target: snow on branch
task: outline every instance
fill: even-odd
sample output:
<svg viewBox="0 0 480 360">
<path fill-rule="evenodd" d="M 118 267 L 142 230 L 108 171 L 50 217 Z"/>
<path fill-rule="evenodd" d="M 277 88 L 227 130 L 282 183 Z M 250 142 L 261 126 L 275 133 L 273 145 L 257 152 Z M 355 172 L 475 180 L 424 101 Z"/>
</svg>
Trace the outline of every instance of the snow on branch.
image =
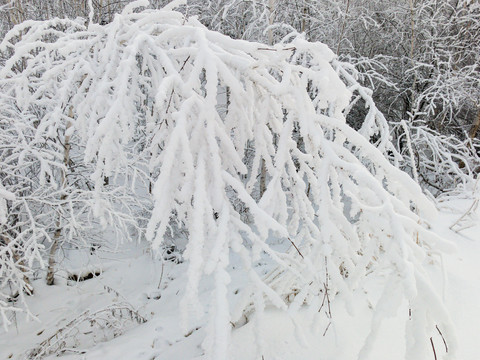
<svg viewBox="0 0 480 360">
<path fill-rule="evenodd" d="M 465 136 L 467 140 L 461 140 L 454 136 L 446 136 L 428 128 L 424 122 L 418 120 L 414 122 L 403 122 L 405 127 L 402 131 L 405 135 L 398 136 L 399 148 L 404 148 L 402 152 L 408 152 L 413 160 L 403 166 L 412 173 L 419 172 L 419 183 L 438 198 L 445 194 L 454 195 L 465 195 L 474 189 L 480 165 L 480 159 L 477 153 L 480 145 L 478 141 Z M 400 145 L 406 136 L 411 136 L 412 149 Z M 407 130 L 412 135 L 407 134 Z"/>
<path fill-rule="evenodd" d="M 189 261 L 188 283 L 182 305 L 185 317 L 204 314 L 198 297 L 199 285 L 206 276 L 214 279 L 209 330 L 204 346 L 213 359 L 226 359 L 231 324 L 244 314 L 261 325 L 262 312 L 267 305 L 293 311 L 304 305 L 319 308 L 327 290 L 330 302 L 343 297 L 350 309 L 369 278 L 386 279 L 384 294 L 375 306 L 371 331 L 362 353 L 366 359 L 381 319 L 400 307 L 399 295 L 419 315 L 412 318 L 408 335 L 427 340 L 437 323 L 450 342 L 449 347 L 453 354 L 455 346 L 448 316 L 427 275 L 423 263 L 440 252 L 451 250 L 451 245 L 428 230 L 427 220 L 435 214 L 435 208 L 409 176 L 392 165 L 385 156 L 394 149 L 390 142 L 386 122 L 372 101 L 370 91 L 359 85 L 346 65 L 339 63 L 331 50 L 321 43 L 310 43 L 297 36 L 274 46 L 236 40 L 208 30 L 196 20 L 175 12 L 146 10 L 139 12 L 125 12 L 105 27 L 92 24 L 87 30 L 72 23 L 59 34 L 61 20 L 31 24 L 20 32 L 14 48 L 3 45 L 3 54 L 12 51 L 0 71 L 9 95 L 25 105 L 34 100 L 45 101 L 45 116 L 39 128 L 43 135 L 56 133 L 58 123 L 53 120 L 67 104 L 73 108 L 72 130 L 86 141 L 85 163 L 94 163 L 95 169 L 91 176 L 97 189 L 101 189 L 105 177 L 120 173 L 129 165 L 132 143 L 142 143 L 137 148 L 149 162 L 149 170 L 154 182 L 152 193 L 155 205 L 146 232 L 154 248 L 159 248 L 173 228 L 185 229 L 189 237 L 183 257 Z M 227 268 L 234 257 L 241 258 L 249 284 L 243 291 L 245 300 L 234 311 L 226 298 L 232 284 Z M 353 91 L 362 97 L 368 108 L 367 118 L 359 133 L 346 124 L 345 114 L 351 104 Z M 266 278 L 257 273 L 253 264 L 267 256 L 276 266 Z M 409 355 L 429 349 L 426 342 L 407 344 Z"/>
</svg>

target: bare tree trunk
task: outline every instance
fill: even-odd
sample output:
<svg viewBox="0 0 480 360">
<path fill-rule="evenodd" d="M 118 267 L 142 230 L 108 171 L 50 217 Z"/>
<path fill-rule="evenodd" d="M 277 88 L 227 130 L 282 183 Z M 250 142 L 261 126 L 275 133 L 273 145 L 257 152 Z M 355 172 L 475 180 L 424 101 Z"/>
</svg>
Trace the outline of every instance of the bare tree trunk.
<svg viewBox="0 0 480 360">
<path fill-rule="evenodd" d="M 46 282 L 48 286 L 54 285 L 54 281 L 55 265 L 56 265 L 55 258 L 56 252 L 58 248 L 60 235 L 61 235 L 61 229 L 57 226 L 59 226 L 59 220 L 57 220 L 57 225 L 56 223 L 57 228 L 55 231 L 52 245 L 50 249 L 48 263 Z"/>
<path fill-rule="evenodd" d="M 349 11 L 350 4 L 350 0 L 347 0 L 346 3 L 346 8 L 343 21 L 339 33 L 339 37 L 337 43 L 337 52 L 336 50 L 337 55 L 339 54 L 341 43 L 343 39 L 346 25 L 348 15 Z"/>
<path fill-rule="evenodd" d="M 259 197 L 261 198 L 265 192 L 266 190 L 266 168 L 265 161 L 262 157 L 261 164 L 260 182 Z"/>
<path fill-rule="evenodd" d="M 49 252 L 48 266 L 46 280 L 47 285 L 54 285 L 54 280 L 55 267 L 56 263 L 55 260 L 55 256 L 59 246 L 60 238 L 62 233 L 61 224 L 61 215 L 59 212 L 56 222 L 56 228 L 53 239 L 53 242 Z M 61 173 L 61 186 L 64 191 L 61 195 L 60 199 L 62 203 L 67 197 L 67 194 L 65 193 L 66 185 L 66 170 L 68 167 L 70 159 L 70 136 L 66 135 L 64 143 L 64 168 Z M 73 119 L 73 109 L 71 106 L 69 112 L 69 117 Z M 71 122 L 69 121 L 66 126 L 66 132 L 71 126 Z"/>
<path fill-rule="evenodd" d="M 409 52 L 410 59 L 413 63 L 415 51 L 416 32 L 415 34 L 415 0 L 409 0 L 410 10 L 410 32 L 411 30 L 410 38 L 410 54 Z M 412 91 L 410 103 L 410 112 L 414 115 L 415 92 L 417 81 L 417 71 L 414 72 L 414 77 L 411 91 Z"/>
<path fill-rule="evenodd" d="M 301 33 L 305 33 L 306 29 L 306 24 L 307 20 L 308 10 L 307 6 L 304 6 L 303 9 L 303 11 L 301 23 Z M 309 37 L 305 37 L 308 39 L 309 39 Z"/>
<path fill-rule="evenodd" d="M 271 26 L 274 23 L 275 11 L 276 0 L 269 0 L 268 3 L 269 16 L 268 21 L 269 21 L 268 38 L 268 43 L 271 47 L 273 44 L 273 35 L 272 31 Z M 266 168 L 265 161 L 262 157 L 261 164 L 260 181 L 259 198 L 261 198 L 262 197 L 266 190 Z"/>
<path fill-rule="evenodd" d="M 13 25 L 17 25 L 21 23 L 25 20 L 25 16 L 23 8 L 21 2 L 17 0 L 18 1 L 13 2 L 12 7 L 9 12 L 10 21 Z"/>
<path fill-rule="evenodd" d="M 476 136 L 478 131 L 478 130 L 480 127 L 480 107 L 477 112 L 477 117 L 475 122 L 471 128 L 469 132 L 469 136 L 472 141 Z"/>
<path fill-rule="evenodd" d="M 269 18 L 268 19 L 269 24 L 268 35 L 268 43 L 270 46 L 273 45 L 273 35 L 271 27 L 272 24 L 273 26 L 275 15 L 275 10 L 276 0 L 269 0 L 268 3 Z"/>
</svg>

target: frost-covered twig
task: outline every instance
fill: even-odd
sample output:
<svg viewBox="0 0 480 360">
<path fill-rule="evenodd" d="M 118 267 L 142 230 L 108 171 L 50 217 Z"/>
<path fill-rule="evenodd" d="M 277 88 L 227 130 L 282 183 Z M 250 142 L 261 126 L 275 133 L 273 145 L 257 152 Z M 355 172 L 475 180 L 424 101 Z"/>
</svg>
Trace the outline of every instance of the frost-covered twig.
<svg viewBox="0 0 480 360">
<path fill-rule="evenodd" d="M 58 355 L 76 348 L 81 344 L 84 346 L 89 340 L 94 342 L 92 345 L 102 341 L 101 336 L 105 342 L 109 337 L 114 338 L 120 335 L 126 331 L 134 324 L 141 324 L 148 321 L 128 304 L 124 303 L 113 304 L 93 312 L 86 310 L 35 347 L 27 352 L 28 359 L 39 360 L 49 355 L 54 354 Z"/>
<path fill-rule="evenodd" d="M 406 170 L 410 171 L 414 174 L 416 166 L 418 169 L 419 181 L 427 190 L 431 191 L 441 198 L 441 194 L 465 193 L 470 192 L 476 181 L 477 174 L 480 168 L 480 159 L 477 154 L 477 150 L 480 145 L 478 141 L 474 139 L 460 140 L 454 136 L 444 136 L 430 129 L 420 121 L 414 122 L 409 122 L 399 123 L 402 128 L 402 133 L 407 134 L 406 131 L 410 134 L 410 142 L 412 149 L 412 154 L 415 154 L 416 159 L 413 163 L 403 162 L 402 165 Z M 410 152 L 407 138 L 407 147 L 402 143 L 403 135 L 398 138 L 399 144 L 398 146 L 407 157 Z"/>
</svg>

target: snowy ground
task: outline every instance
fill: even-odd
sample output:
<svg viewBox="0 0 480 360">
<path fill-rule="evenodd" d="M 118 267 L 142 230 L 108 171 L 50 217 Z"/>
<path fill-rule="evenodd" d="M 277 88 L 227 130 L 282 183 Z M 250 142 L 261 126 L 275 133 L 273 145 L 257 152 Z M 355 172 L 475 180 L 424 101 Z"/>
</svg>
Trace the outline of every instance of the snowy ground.
<svg viewBox="0 0 480 360">
<path fill-rule="evenodd" d="M 28 299 L 32 313 L 41 321 L 27 321 L 20 315 L 8 333 L 0 329 L 0 359 L 36 359 L 31 351 L 44 342 L 44 349 L 63 349 L 62 359 L 99 359 L 154 359 L 159 360 L 202 359 L 201 343 L 204 337 L 204 319 L 197 320 L 186 333 L 180 329 L 179 304 L 185 282 L 186 264 L 163 263 L 153 258 L 146 245 L 138 247 L 128 243 L 119 255 L 99 250 L 96 258 L 84 258 L 71 255 L 70 269 L 88 269 L 99 274 L 94 278 L 79 282 L 65 279 L 68 275 L 64 272 L 56 286 L 46 287 L 42 278 L 34 282 L 36 295 Z M 458 360 L 479 360 L 477 342 L 480 338 L 480 230 L 479 211 L 465 218 L 455 227 L 472 226 L 457 233 L 448 229 L 472 205 L 472 199 L 441 202 L 441 214 L 434 226 L 435 231 L 454 242 L 458 249 L 456 253 L 445 255 L 446 280 L 439 279 L 438 284 L 443 290 L 446 303 L 456 327 L 459 346 Z M 324 316 L 304 311 L 291 315 L 270 309 L 265 316 L 263 360 L 303 359 L 341 360 L 356 359 L 365 337 L 366 324 L 370 321 L 370 310 L 358 308 L 354 317 L 348 316 L 339 299 L 332 307 L 333 320 L 330 326 Z M 384 321 L 371 359 L 404 359 L 404 314 L 399 314 Z M 250 322 L 233 330 L 230 358 L 238 360 L 259 359 L 255 355 L 257 336 Z M 106 318 L 105 322 L 91 326 L 86 310 L 94 312 L 112 305 L 116 307 L 124 307 L 123 314 L 118 309 L 114 322 L 109 317 L 113 309 L 98 313 Z M 230 270 L 234 284 L 241 284 L 245 277 L 237 266 L 233 263 Z M 438 334 L 433 339 L 438 359 L 442 358 L 446 350 L 441 338 Z M 210 284 L 206 282 L 199 297 L 208 304 Z M 231 294 L 233 303 L 237 294 L 234 288 Z M 123 334 L 121 329 L 112 330 L 115 326 L 126 328 Z M 137 315 L 148 320 L 144 324 Z M 44 358 L 53 359 L 55 354 Z"/>
</svg>

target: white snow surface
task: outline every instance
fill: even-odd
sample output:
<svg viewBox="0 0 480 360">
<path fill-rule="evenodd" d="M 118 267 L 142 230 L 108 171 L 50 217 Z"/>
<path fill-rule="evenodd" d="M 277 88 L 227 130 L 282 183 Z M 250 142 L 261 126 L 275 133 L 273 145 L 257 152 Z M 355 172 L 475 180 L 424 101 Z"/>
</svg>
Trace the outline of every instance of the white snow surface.
<svg viewBox="0 0 480 360">
<path fill-rule="evenodd" d="M 38 319 L 28 321 L 19 313 L 8 331 L 0 329 L 0 359 L 35 359 L 30 351 L 88 310 L 94 312 L 114 304 L 127 304 L 149 321 L 141 324 L 134 321 L 126 321 L 124 330 L 112 337 L 100 328 L 83 324 L 66 335 L 67 345 L 60 354 L 62 359 L 81 360 L 154 359 L 158 360 L 205 359 L 202 348 L 206 333 L 205 326 L 212 301 L 211 294 L 215 279 L 204 282 L 199 290 L 199 297 L 205 314 L 194 322 L 194 326 L 186 332 L 180 327 L 180 304 L 187 281 L 187 264 L 162 261 L 150 251 L 148 244 L 124 244 L 118 253 L 100 249 L 90 256 L 80 256 L 73 252 L 66 254 L 65 271 L 56 277 L 60 279 L 55 286 L 45 286 L 43 277 L 34 281 L 35 295 L 27 298 L 31 311 Z M 231 331 L 228 359 L 237 360 L 258 359 L 257 346 L 261 347 L 263 360 L 292 360 L 319 359 L 324 360 L 357 359 L 367 334 L 372 312 L 368 307 L 355 309 L 354 316 L 348 314 L 340 293 L 331 305 L 332 320 L 330 326 L 327 317 L 301 308 L 298 312 L 290 313 L 266 308 L 261 325 L 262 338 L 258 338 L 254 316 L 245 325 L 239 324 Z M 463 218 L 461 222 L 469 227 L 457 233 L 449 229 L 471 206 L 473 199 L 447 199 L 438 204 L 440 209 L 439 217 L 432 225 L 436 233 L 454 242 L 458 248 L 456 252 L 444 255 L 445 276 L 436 278 L 434 285 L 443 293 L 445 302 L 456 329 L 459 360 L 477 360 L 480 329 L 480 265 L 478 258 L 480 251 L 480 230 L 479 211 Z M 405 359 L 405 326 L 409 319 L 408 305 L 404 303 L 398 312 L 382 322 L 369 359 Z M 238 287 L 250 281 L 240 265 L 232 262 L 227 270 L 236 288 L 228 288 L 230 299 L 234 304 Z M 68 272 L 85 273 L 87 269 L 100 275 L 81 282 L 67 280 Z M 436 333 L 432 337 L 437 359 L 443 359 L 446 349 L 440 334 Z M 378 299 L 381 284 L 371 283 L 364 295 L 369 299 Z M 267 259 L 260 259 L 256 269 L 260 275 L 269 269 Z M 54 359 L 58 356 L 52 353 L 44 359 Z M 434 359 L 433 351 L 424 359 Z M 59 339 L 54 337 L 52 343 Z"/>
</svg>

